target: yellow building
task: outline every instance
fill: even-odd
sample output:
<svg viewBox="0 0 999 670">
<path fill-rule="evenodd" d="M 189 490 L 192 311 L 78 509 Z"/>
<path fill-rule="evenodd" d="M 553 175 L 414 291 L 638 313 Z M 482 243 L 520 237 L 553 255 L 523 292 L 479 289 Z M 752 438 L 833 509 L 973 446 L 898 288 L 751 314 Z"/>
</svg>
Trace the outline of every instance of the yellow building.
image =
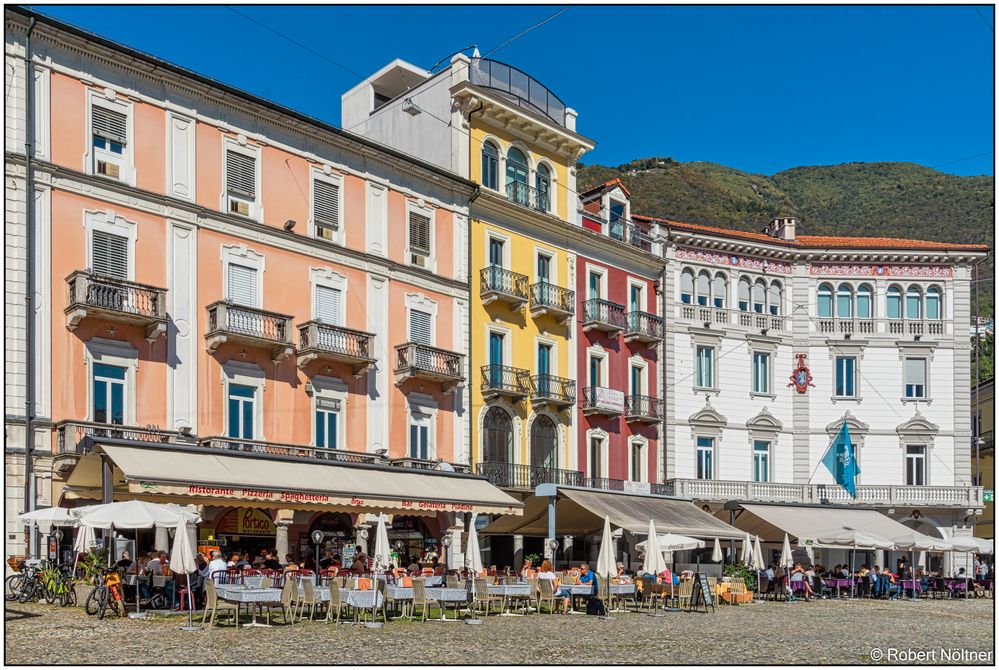
<svg viewBox="0 0 999 670">
<path fill-rule="evenodd" d="M 982 515 L 975 520 L 975 536 L 994 539 L 995 512 L 994 497 L 995 482 L 994 461 L 994 426 L 995 418 L 994 395 L 994 380 L 989 380 L 978 385 L 977 391 L 972 389 L 972 402 L 975 403 L 977 394 L 977 433 L 980 439 L 975 467 L 976 485 L 984 488 L 985 503 Z M 972 407 L 973 415 L 976 408 Z"/>
</svg>

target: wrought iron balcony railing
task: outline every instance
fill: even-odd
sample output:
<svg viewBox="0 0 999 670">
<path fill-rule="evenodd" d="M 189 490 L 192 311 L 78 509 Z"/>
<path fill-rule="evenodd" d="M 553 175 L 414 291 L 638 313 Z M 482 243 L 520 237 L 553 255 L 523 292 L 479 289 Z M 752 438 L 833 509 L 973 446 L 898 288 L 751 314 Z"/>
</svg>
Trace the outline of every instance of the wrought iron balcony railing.
<svg viewBox="0 0 999 670">
<path fill-rule="evenodd" d="M 583 486 L 583 472 L 578 471 L 559 469 L 554 467 L 497 462 L 481 462 L 476 465 L 476 473 L 485 477 L 494 485 L 501 488 L 531 490 L 541 484 L 556 484 L 566 486 Z"/>
<path fill-rule="evenodd" d="M 548 191 L 540 190 L 523 182 L 515 181 L 511 181 L 506 184 L 506 193 L 507 197 L 510 201 L 523 207 L 538 211 L 544 213 L 548 213 L 550 209 L 550 195 Z"/>
<path fill-rule="evenodd" d="M 557 96 L 539 82 L 520 70 L 498 61 L 484 58 L 472 58 L 468 79 L 472 84 L 496 91 L 519 106 L 534 113 L 543 115 L 561 126 L 566 127 L 566 106 Z"/>
<path fill-rule="evenodd" d="M 374 364 L 374 338 L 373 334 L 312 320 L 299 325 L 299 338 L 298 367 L 303 368 L 314 360 L 324 360 L 351 364 L 355 375 L 361 374 Z"/>
<path fill-rule="evenodd" d="M 628 421 L 634 421 L 652 423 L 658 422 L 665 418 L 665 409 L 664 401 L 660 398 L 642 395 L 629 395 L 625 397 L 625 416 Z"/>
<path fill-rule="evenodd" d="M 530 390 L 530 375 L 529 370 L 500 365 L 486 365 L 481 367 L 481 391 L 484 397 L 489 398 L 503 396 L 518 400 L 527 396 Z"/>
<path fill-rule="evenodd" d="M 580 398 L 580 406 L 584 414 L 603 414 L 609 416 L 621 415 L 625 411 L 624 393 L 618 390 L 602 387 L 591 387 L 582 388 L 582 394 Z"/>
<path fill-rule="evenodd" d="M 625 491 L 625 480 L 597 477 L 593 477 L 585 479 L 584 486 L 588 488 L 598 489 L 610 491 Z"/>
<path fill-rule="evenodd" d="M 123 280 L 86 271 L 75 271 L 67 277 L 68 305 L 65 310 L 68 330 L 75 330 L 82 319 L 89 317 L 98 317 L 109 320 L 146 326 L 145 338 L 152 343 L 166 330 L 166 289 Z"/>
<path fill-rule="evenodd" d="M 424 470 L 452 471 L 462 473 L 468 473 L 471 469 L 468 464 L 452 463 L 444 461 L 421 459 L 408 457 L 390 459 L 389 463 L 393 466 Z"/>
<path fill-rule="evenodd" d="M 664 335 L 663 319 L 656 315 L 641 311 L 634 311 L 626 313 L 626 327 L 624 333 L 625 341 L 655 342 L 661 340 Z"/>
<path fill-rule="evenodd" d="M 164 430 L 154 426 L 144 427 L 71 420 L 59 422 L 56 426 L 56 450 L 58 454 L 83 454 L 89 451 L 95 439 L 108 438 L 155 443 L 160 443 L 193 441 L 182 433 Z"/>
<path fill-rule="evenodd" d="M 200 440 L 199 445 L 206 448 L 233 451 L 242 453 L 263 454 L 281 456 L 289 456 L 298 458 L 351 463 L 363 463 L 372 464 L 385 462 L 381 455 L 311 446 L 274 443 L 221 436 L 214 436 Z"/>
<path fill-rule="evenodd" d="M 630 245 L 647 252 L 651 252 L 652 248 L 651 239 L 645 230 L 640 226 L 621 219 L 608 222 L 608 236 L 619 241 L 624 242 Z"/>
<path fill-rule="evenodd" d="M 614 334 L 625 329 L 626 323 L 624 306 L 606 300 L 593 298 L 583 302 L 583 330 L 587 331 L 592 329 L 601 330 L 610 334 Z"/>
<path fill-rule="evenodd" d="M 449 391 L 464 380 L 463 367 L 464 355 L 424 344 L 409 342 L 395 346 L 395 367 L 396 383 L 400 384 L 408 379 L 417 378 L 441 383 L 445 391 Z"/>
<path fill-rule="evenodd" d="M 212 353 L 224 342 L 236 342 L 255 346 L 271 348 L 273 361 L 280 361 L 294 352 L 292 337 L 292 317 L 277 313 L 235 304 L 228 301 L 218 301 L 208 306 L 208 331 L 206 335 L 208 353 Z"/>
<path fill-rule="evenodd" d="M 530 307 L 532 316 L 537 317 L 546 314 L 550 314 L 554 316 L 563 324 L 574 315 L 575 297 L 575 292 L 549 282 L 538 282 L 530 285 Z"/>
<path fill-rule="evenodd" d="M 566 407 L 574 405 L 576 401 L 576 384 L 575 380 L 560 377 L 548 374 L 531 376 L 531 402 L 538 404 L 548 404 L 560 407 Z"/>
<path fill-rule="evenodd" d="M 480 294 L 483 304 L 487 305 L 495 301 L 507 302 L 516 310 L 528 300 L 528 277 L 495 265 L 491 265 L 481 269 L 480 274 Z"/>
</svg>

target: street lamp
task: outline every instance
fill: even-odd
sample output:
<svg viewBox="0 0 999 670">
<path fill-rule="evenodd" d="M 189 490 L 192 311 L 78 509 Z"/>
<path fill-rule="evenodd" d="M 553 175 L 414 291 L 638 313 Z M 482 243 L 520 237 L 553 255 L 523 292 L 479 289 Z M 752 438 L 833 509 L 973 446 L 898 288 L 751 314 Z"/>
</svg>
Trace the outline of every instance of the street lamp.
<svg viewBox="0 0 999 670">
<path fill-rule="evenodd" d="M 444 548 L 444 553 L 445 575 L 449 567 L 449 562 L 448 558 L 449 548 L 452 543 L 452 538 L 449 533 L 444 536 L 442 540 L 442 544 Z"/>
<path fill-rule="evenodd" d="M 62 530 L 56 527 L 52 533 L 52 535 L 56 542 L 56 562 L 59 566 L 61 563 L 60 559 L 61 553 L 60 545 L 64 535 Z"/>
<path fill-rule="evenodd" d="M 320 545 L 325 536 L 324 531 L 317 529 L 311 532 L 311 538 L 315 547 L 315 581 L 317 586 L 321 584 L 320 577 Z"/>
</svg>

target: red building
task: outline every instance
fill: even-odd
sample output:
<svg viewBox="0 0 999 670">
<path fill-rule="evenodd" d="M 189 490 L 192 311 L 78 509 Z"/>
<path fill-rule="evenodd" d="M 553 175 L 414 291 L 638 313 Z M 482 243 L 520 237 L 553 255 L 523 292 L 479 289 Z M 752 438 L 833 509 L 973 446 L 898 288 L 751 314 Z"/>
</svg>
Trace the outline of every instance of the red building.
<svg viewBox="0 0 999 670">
<path fill-rule="evenodd" d="M 650 492 L 662 481 L 659 448 L 664 409 L 661 391 L 660 349 L 664 334 L 658 289 L 662 263 L 647 229 L 630 221 L 630 193 L 617 179 L 582 193 L 582 228 L 589 231 L 576 259 L 576 290 L 579 298 L 577 354 L 579 395 L 578 408 L 578 464 L 592 488 Z"/>
</svg>

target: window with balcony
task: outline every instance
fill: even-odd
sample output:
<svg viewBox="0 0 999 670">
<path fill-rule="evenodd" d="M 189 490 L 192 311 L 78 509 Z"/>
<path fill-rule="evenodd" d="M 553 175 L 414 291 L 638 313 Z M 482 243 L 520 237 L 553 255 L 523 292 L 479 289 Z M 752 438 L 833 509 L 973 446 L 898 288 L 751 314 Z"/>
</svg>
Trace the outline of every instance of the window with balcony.
<svg viewBox="0 0 999 670">
<path fill-rule="evenodd" d="M 537 258 L 537 281 L 540 283 L 549 283 L 551 280 L 551 272 L 552 258 L 550 255 L 542 253 L 538 253 Z"/>
<path fill-rule="evenodd" d="M 856 383 L 857 371 L 857 358 L 854 356 L 835 356 L 835 387 L 834 391 L 837 398 L 855 398 L 857 395 Z"/>
<path fill-rule="evenodd" d="M 768 288 L 767 299 L 769 314 L 776 316 L 780 315 L 782 300 L 782 285 L 777 281 L 771 281 L 771 282 Z"/>
<path fill-rule="evenodd" d="M 715 347 L 699 345 L 696 349 L 695 363 L 696 367 L 695 374 L 695 387 L 703 389 L 713 389 L 715 380 Z"/>
<path fill-rule="evenodd" d="M 753 482 L 768 482 L 770 479 L 770 458 L 771 442 L 763 440 L 753 440 Z"/>
<path fill-rule="evenodd" d="M 922 486 L 926 484 L 926 445 L 906 445 L 905 464 L 905 482 L 907 486 Z"/>
<path fill-rule="evenodd" d="M 629 447 L 629 455 L 630 459 L 629 476 L 630 481 L 643 482 L 647 480 L 646 471 L 646 447 L 644 443 L 638 440 L 632 440 Z"/>
<path fill-rule="evenodd" d="M 228 407 L 227 436 L 232 438 L 249 439 L 254 439 L 255 412 L 256 398 L 256 389 L 250 386 L 235 384 L 228 384 Z"/>
<path fill-rule="evenodd" d="M 711 298 L 711 279 L 709 273 L 705 271 L 698 272 L 696 283 L 696 304 L 700 306 L 706 306 L 710 304 Z"/>
<path fill-rule="evenodd" d="M 317 397 L 315 412 L 315 447 L 335 449 L 339 447 L 339 432 L 341 400 L 331 398 Z"/>
<path fill-rule="evenodd" d="M 314 317 L 316 320 L 326 324 L 340 326 L 343 322 L 343 310 L 342 290 L 337 288 L 327 286 L 315 285 L 315 312 Z"/>
<path fill-rule="evenodd" d="M 609 202 L 609 226 L 608 235 L 614 239 L 623 241 L 625 237 L 626 221 L 626 204 L 622 202 L 611 199 Z"/>
<path fill-rule="evenodd" d="M 906 318 L 912 320 L 918 320 L 922 318 L 922 291 L 917 285 L 910 285 L 906 291 L 905 310 Z"/>
<path fill-rule="evenodd" d="M 681 272 L 680 281 L 680 291 L 681 303 L 686 304 L 693 304 L 695 284 L 693 270 L 685 269 Z"/>
<path fill-rule="evenodd" d="M 770 394 L 770 354 L 765 352 L 757 352 L 752 353 L 752 385 L 753 393 L 758 394 Z"/>
<path fill-rule="evenodd" d="M 645 375 L 645 367 L 640 365 L 630 364 L 630 395 L 637 396 L 645 395 L 645 385 L 644 381 Z"/>
<path fill-rule="evenodd" d="M 536 417 L 531 427 L 531 466 L 554 469 L 558 467 L 557 462 L 557 429 L 554 423 L 549 417 L 541 415 Z"/>
<path fill-rule="evenodd" d="M 713 307 L 723 310 L 726 306 L 726 300 L 728 289 L 727 276 L 722 273 L 716 273 L 713 280 L 712 291 Z"/>
<path fill-rule="evenodd" d="M 630 284 L 629 289 L 629 311 L 634 312 L 645 311 L 644 290 L 644 286 L 637 284 Z"/>
<path fill-rule="evenodd" d="M 125 396 L 126 368 L 99 363 L 93 363 L 93 379 L 92 418 L 93 422 L 122 425 L 125 423 Z"/>
<path fill-rule="evenodd" d="M 920 357 L 910 357 L 905 359 L 905 365 L 904 369 L 905 379 L 905 399 L 918 400 L 927 398 L 927 359 Z"/>
<path fill-rule="evenodd" d="M 589 377 L 590 387 L 599 387 L 603 386 L 604 372 L 603 374 L 604 357 L 591 354 L 589 357 Z"/>
<path fill-rule="evenodd" d="M 853 292 L 852 287 L 845 283 L 839 285 L 837 289 L 836 306 L 836 316 L 839 318 L 853 318 Z"/>
<path fill-rule="evenodd" d="M 487 411 L 483 424 L 483 454 L 485 462 L 514 463 L 513 427 L 510 416 L 502 409 L 498 407 L 492 407 Z"/>
<path fill-rule="evenodd" d="M 551 210 L 552 182 L 551 171 L 547 165 L 540 163 L 537 168 L 535 177 L 537 198 L 536 208 L 541 211 L 547 212 Z"/>
<path fill-rule="evenodd" d="M 869 319 L 873 318 L 873 290 L 871 286 L 867 284 L 863 284 L 858 287 L 856 297 L 856 317 L 862 319 Z"/>
<path fill-rule="evenodd" d="M 481 167 L 482 171 L 482 184 L 487 188 L 498 190 L 498 178 L 499 152 L 496 146 L 492 142 L 486 141 L 482 147 L 482 163 Z"/>
<path fill-rule="evenodd" d="M 118 235 L 96 229 L 92 231 L 91 248 L 93 273 L 124 280 L 128 279 L 129 237 Z"/>
<path fill-rule="evenodd" d="M 589 442 L 589 478 L 600 478 L 604 476 L 603 461 L 603 448 L 604 438 L 596 436 L 591 436 Z"/>
<path fill-rule="evenodd" d="M 902 291 L 900 287 L 896 285 L 888 286 L 886 298 L 886 314 L 888 319 L 902 319 Z"/>
<path fill-rule="evenodd" d="M 714 438 L 706 437 L 697 437 L 696 442 L 696 478 L 704 480 L 714 479 L 714 454 L 715 442 Z"/>
<path fill-rule="evenodd" d="M 329 241 L 337 241 L 341 238 L 339 234 L 341 227 L 341 209 L 340 205 L 341 189 L 339 182 L 313 174 L 313 213 L 314 233 L 315 237 Z"/>
<path fill-rule="evenodd" d="M 419 410 L 419 408 L 411 406 L 409 422 L 408 454 L 410 458 L 422 460 L 429 460 L 433 451 L 431 442 L 432 434 L 432 425 L 433 415 Z"/>
<path fill-rule="evenodd" d="M 411 308 L 409 312 L 409 341 L 418 344 L 433 346 L 433 314 L 417 309 Z"/>
<path fill-rule="evenodd" d="M 935 286 L 931 286 L 926 290 L 925 303 L 925 318 L 929 320 L 939 320 L 941 317 L 941 291 L 939 287 Z"/>
<path fill-rule="evenodd" d="M 833 318 L 833 290 L 830 284 L 823 283 L 818 287 L 817 302 L 817 313 L 820 318 Z"/>
<path fill-rule="evenodd" d="M 751 293 L 751 285 L 750 280 L 746 277 L 741 277 L 738 283 L 738 307 L 740 311 L 747 312 L 750 310 Z"/>
<path fill-rule="evenodd" d="M 588 285 L 589 299 L 600 299 L 602 296 L 602 284 L 603 274 L 595 271 L 590 271 L 588 277 Z"/>
<path fill-rule="evenodd" d="M 91 109 L 91 123 L 93 155 L 92 173 L 115 179 L 124 179 L 126 175 L 126 148 L 128 144 L 128 124 L 127 107 L 118 103 L 101 101 L 93 97 Z"/>
<path fill-rule="evenodd" d="M 227 267 L 227 299 L 235 304 L 254 308 L 258 307 L 258 269 L 230 262 Z"/>
<path fill-rule="evenodd" d="M 506 168 L 506 185 L 507 197 L 512 201 L 525 207 L 530 205 L 530 196 L 528 186 L 529 163 L 524 153 L 516 147 L 512 147 L 507 151 Z"/>
<path fill-rule="evenodd" d="M 505 267 L 504 240 L 493 237 L 490 237 L 488 241 L 488 247 L 489 263 L 491 266 L 500 268 Z"/>
</svg>

